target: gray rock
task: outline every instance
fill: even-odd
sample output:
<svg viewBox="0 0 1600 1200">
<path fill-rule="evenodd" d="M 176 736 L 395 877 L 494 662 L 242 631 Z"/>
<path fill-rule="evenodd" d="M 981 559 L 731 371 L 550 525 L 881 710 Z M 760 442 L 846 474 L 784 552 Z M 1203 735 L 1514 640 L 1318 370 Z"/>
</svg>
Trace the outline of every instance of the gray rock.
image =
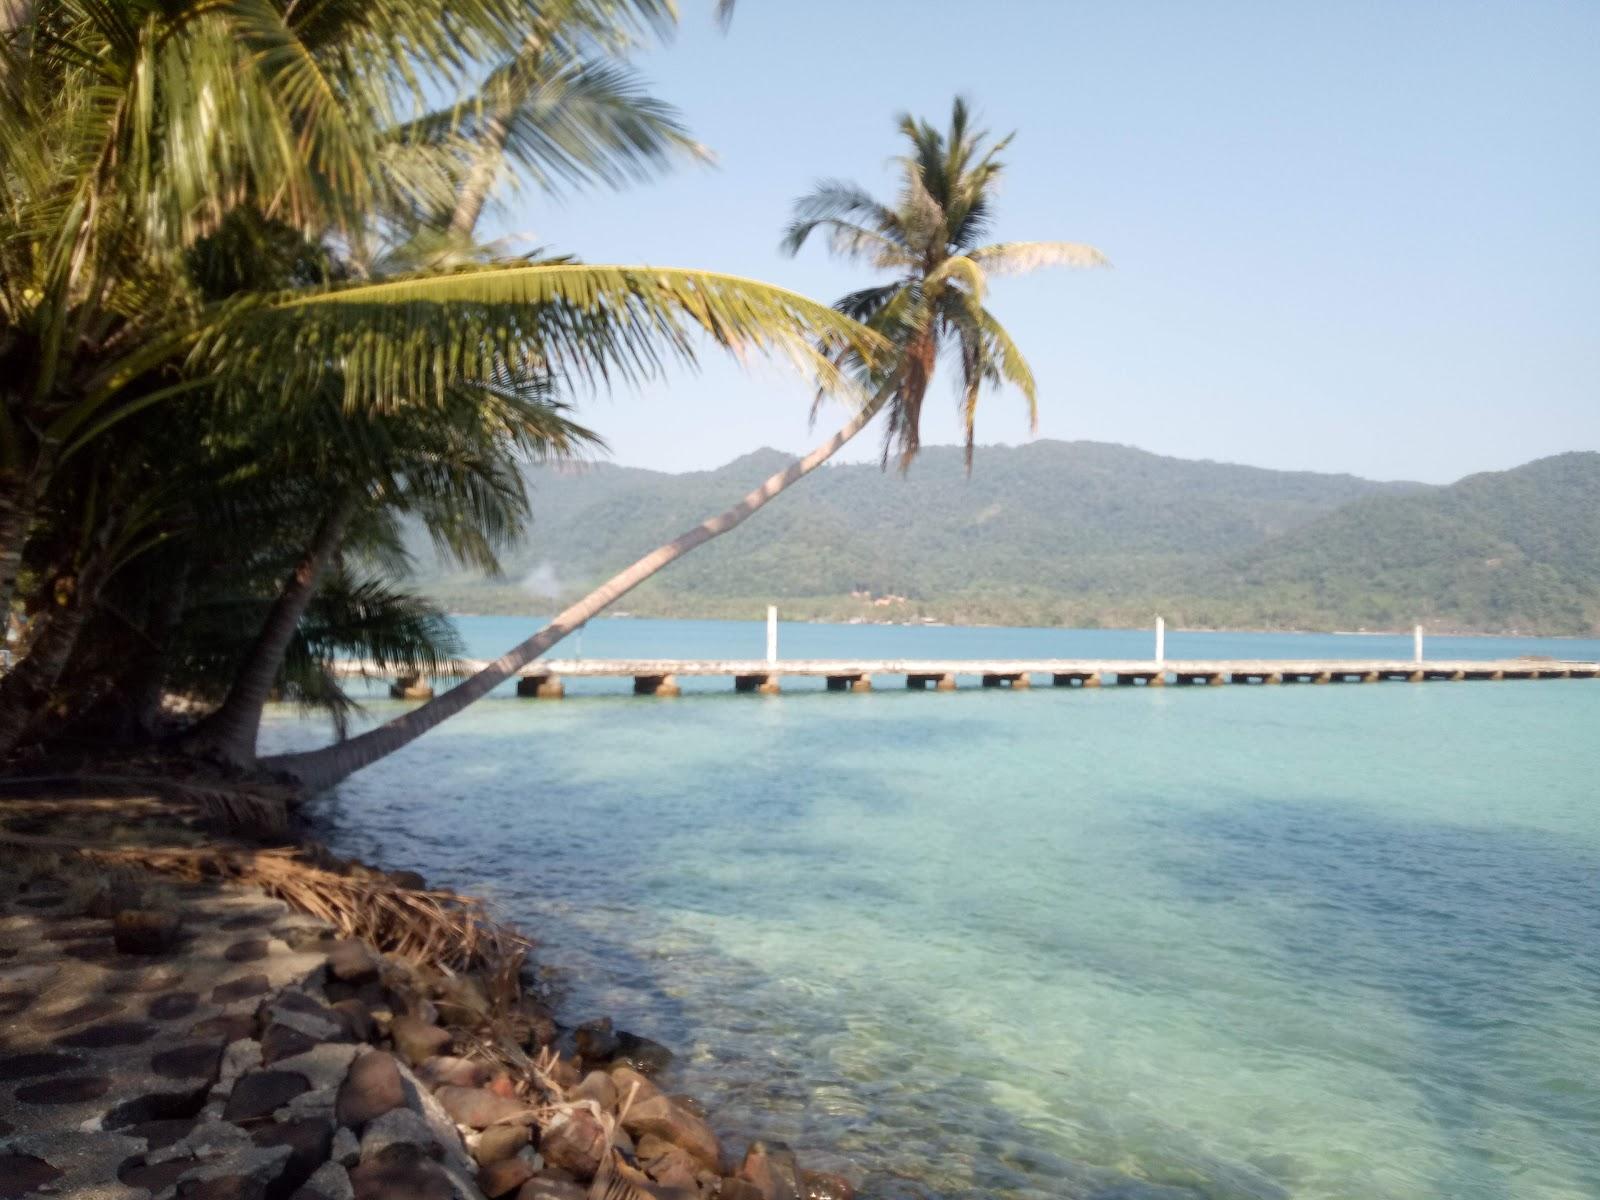
<svg viewBox="0 0 1600 1200">
<path fill-rule="evenodd" d="M 420 1156 L 437 1159 L 442 1156 L 443 1150 L 433 1132 L 423 1117 L 408 1108 L 400 1107 L 383 1114 L 370 1122 L 361 1138 L 359 1157 L 361 1162 L 373 1161 L 398 1142 L 417 1147 Z"/>
<path fill-rule="evenodd" d="M 240 1039 L 229 1044 L 224 1051 L 218 1079 L 212 1095 L 226 1094 L 241 1075 L 262 1065 L 260 1043 L 252 1039 Z"/>
<path fill-rule="evenodd" d="M 331 1087 L 312 1089 L 295 1097 L 274 1112 L 274 1118 L 279 1121 L 315 1118 L 333 1121 L 338 1089 Z"/>
<path fill-rule="evenodd" d="M 225 1180 L 247 1181 L 264 1195 L 266 1187 L 278 1179 L 292 1154 L 291 1147 L 286 1145 L 259 1147 L 247 1142 L 245 1147 L 233 1150 L 201 1163 L 183 1175 L 178 1182 L 178 1197 L 209 1194 L 194 1185 Z M 245 1196 L 258 1194 L 240 1187 L 234 1194 Z"/>
<path fill-rule="evenodd" d="M 347 1170 L 338 1161 L 329 1161 L 317 1169 L 308 1180 L 306 1185 L 328 1200 L 354 1200 L 354 1191 Z"/>
<path fill-rule="evenodd" d="M 310 1083 L 306 1077 L 295 1072 L 276 1070 L 259 1070 L 243 1074 L 233 1086 L 223 1111 L 224 1120 L 235 1122 L 251 1121 L 269 1116 L 296 1096 L 310 1090 Z"/>
<path fill-rule="evenodd" d="M 285 1025 L 275 1023 L 268 1026 L 260 1038 L 263 1065 L 273 1065 L 286 1058 L 293 1057 L 308 1051 L 318 1044 L 316 1039 Z"/>
<path fill-rule="evenodd" d="M 297 1120 L 283 1121 L 256 1128 L 252 1134 L 253 1144 L 263 1147 L 288 1146 L 292 1155 L 274 1190 L 282 1190 L 304 1183 L 319 1166 L 328 1161 L 335 1127 L 325 1118 L 309 1118 Z"/>
<path fill-rule="evenodd" d="M 262 1018 L 265 1025 L 280 1025 L 294 1030 L 317 1042 L 339 1042 L 347 1039 L 349 1035 L 346 1025 L 332 1009 L 318 1005 L 319 1012 L 300 1007 L 291 1008 L 278 1004 L 270 1004 L 263 1009 Z"/>
<path fill-rule="evenodd" d="M 342 1126 L 336 1130 L 330 1153 L 331 1160 L 345 1167 L 354 1166 L 360 1159 L 360 1147 L 359 1140 L 354 1132 L 348 1128 Z"/>
<path fill-rule="evenodd" d="M 444 1165 L 453 1172 L 452 1176 L 470 1177 L 474 1165 L 467 1153 L 456 1125 L 433 1093 L 423 1086 L 404 1064 L 398 1064 L 406 1106 L 425 1120 L 439 1145 L 445 1148 Z"/>
<path fill-rule="evenodd" d="M 219 1120 L 207 1120 L 198 1124 L 185 1135 L 174 1142 L 145 1154 L 146 1161 L 156 1164 L 178 1158 L 209 1158 L 251 1145 L 250 1135 L 238 1126 Z"/>
<path fill-rule="evenodd" d="M 340 1042 L 323 1042 L 300 1054 L 274 1063 L 275 1069 L 293 1071 L 305 1076 L 313 1088 L 338 1088 L 364 1048 L 352 1043 Z"/>
</svg>

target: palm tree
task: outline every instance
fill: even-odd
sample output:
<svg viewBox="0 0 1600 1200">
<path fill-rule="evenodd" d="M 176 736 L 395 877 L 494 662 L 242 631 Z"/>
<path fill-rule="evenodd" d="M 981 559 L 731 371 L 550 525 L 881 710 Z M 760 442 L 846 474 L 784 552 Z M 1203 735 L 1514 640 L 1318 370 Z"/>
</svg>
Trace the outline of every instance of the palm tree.
<svg viewBox="0 0 1600 1200">
<path fill-rule="evenodd" d="M 523 0 L 401 0 L 385 5 L 307 5 L 288 0 L 42 0 L 20 11 L 0 54 L 0 446 L 0 610 L 8 610 L 37 505 L 62 457 L 150 403 L 276 370 L 255 340 L 265 335 L 280 354 L 322 349 L 344 358 L 296 361 L 279 396 L 292 404 L 308 373 L 345 375 L 347 404 L 387 406 L 420 379 L 436 397 L 441 379 L 489 382 L 531 363 L 548 372 L 597 376 L 649 369 L 667 352 L 688 355 L 690 325 L 729 346 L 773 345 L 803 354 L 805 338 L 849 325 L 806 299 L 747 280 L 668 270 L 578 266 L 522 274 L 495 263 L 396 274 L 385 288 L 341 289 L 337 281 L 206 304 L 187 283 L 183 256 L 241 206 L 346 248 L 358 272 L 368 269 L 374 236 L 413 240 L 420 225 L 456 210 L 470 164 L 472 102 L 412 124 L 393 115 L 460 81 L 474 61 L 516 57 L 530 25 L 552 9 L 596 29 L 622 11 L 657 20 L 662 0 L 572 0 L 550 7 Z M 612 178 L 687 142 L 668 113 L 648 105 L 624 120 L 629 80 L 582 62 L 566 66 L 559 97 L 529 92 L 507 134 L 503 153 L 521 163 L 542 154 L 568 178 Z M 487 349 L 462 351 L 487 330 Z"/>
<path fill-rule="evenodd" d="M 1013 384 L 1035 412 L 1036 390 L 1033 374 L 1009 335 L 983 304 L 989 273 L 1016 273 L 1047 265 L 1098 266 L 1106 263 L 1099 251 L 1075 242 L 981 242 L 991 223 L 994 192 L 1010 137 L 996 141 L 972 127 L 968 105 L 957 98 L 946 132 L 905 115 L 898 125 L 910 148 L 899 160 L 901 192 L 891 207 L 852 185 L 827 181 L 798 203 L 783 244 L 792 254 L 818 229 L 829 232 L 833 251 L 893 272 L 891 281 L 847 295 L 835 307 L 891 343 L 893 354 L 862 354 L 859 347 L 823 347 L 834 369 L 859 380 L 864 403 L 835 435 L 746 495 L 740 502 L 652 551 L 566 610 L 533 636 L 446 693 L 368 732 L 324 749 L 267 760 L 267 764 L 297 777 L 308 790 L 322 790 L 399 748 L 476 701 L 635 587 L 691 550 L 731 530 L 823 463 L 887 409 L 885 455 L 897 448 L 902 469 L 918 452 L 922 404 L 941 352 L 949 348 L 959 365 L 958 395 L 966 429 L 969 467 L 977 402 L 984 385 Z"/>
<path fill-rule="evenodd" d="M 499 570 L 495 552 L 522 531 L 528 507 L 519 469 L 526 462 L 565 461 L 601 443 L 591 432 L 572 421 L 544 383 L 525 386 L 461 386 L 440 405 L 385 414 L 343 413 L 337 399 L 252 434 L 252 445 L 282 447 L 266 464 L 272 477 L 310 477 L 326 497 L 318 520 L 260 624 L 250 649 L 237 666 L 224 701 L 185 739 L 190 749 L 244 767 L 253 762 L 262 713 L 325 573 L 338 561 L 353 522 L 382 522 L 390 536 L 398 517 L 417 517 L 442 551 L 459 562 L 487 570 Z"/>
<path fill-rule="evenodd" d="M 650 373 L 669 357 L 690 358 L 699 335 L 733 349 L 768 348 L 813 360 L 812 338 L 839 337 L 865 351 L 871 337 L 837 313 L 780 288 L 703 271 L 488 261 L 471 253 L 370 279 L 385 241 L 391 262 L 426 262 L 417 232 L 454 211 L 470 174 L 471 102 L 409 125 L 394 116 L 464 77 L 476 61 L 516 56 L 530 23 L 572 46 L 627 17 L 654 22 L 668 7 L 660 0 L 575 0 L 540 6 L 524 0 L 401 0 L 385 5 L 306 5 L 287 0 L 41 0 L 9 14 L 0 56 L 0 612 L 8 615 L 29 538 L 52 533 L 43 505 L 61 471 L 151 407 L 185 397 L 290 408 L 337 399 L 349 413 L 446 410 L 451 396 L 533 378 L 601 379 Z M 666 111 L 637 102 L 627 77 L 590 68 L 576 48 L 563 61 L 560 95 L 526 91 L 497 152 L 522 164 L 540 159 L 566 178 L 606 178 L 653 161 L 685 140 Z M 97 535 L 34 587 L 68 601 L 39 608 L 29 655 L 0 681 L 0 754 L 4 754 L 67 665 L 77 633 L 101 586 L 141 545 Z M 262 284 L 218 299 L 195 285 L 193 251 L 241 211 L 343 251 L 350 270 Z M 343 520 L 335 501 L 311 558 L 327 561 Z M 94 520 L 116 524 L 120 515 L 102 506 Z M 313 562 L 299 608 L 321 570 Z"/>
</svg>

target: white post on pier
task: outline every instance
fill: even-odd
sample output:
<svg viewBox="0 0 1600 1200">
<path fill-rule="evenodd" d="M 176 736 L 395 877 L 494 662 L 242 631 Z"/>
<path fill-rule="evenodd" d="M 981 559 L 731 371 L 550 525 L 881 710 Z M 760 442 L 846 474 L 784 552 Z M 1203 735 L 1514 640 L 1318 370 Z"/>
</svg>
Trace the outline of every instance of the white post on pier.
<svg viewBox="0 0 1600 1200">
<path fill-rule="evenodd" d="M 768 663 L 776 663 L 778 643 L 777 636 L 777 609 L 775 605 L 769 605 L 767 611 L 767 640 L 766 659 Z"/>
<path fill-rule="evenodd" d="M 1162 664 L 1165 660 L 1164 646 L 1165 638 L 1165 627 L 1164 618 L 1158 616 L 1156 620 L 1155 662 Z"/>
<path fill-rule="evenodd" d="M 1421 624 L 1416 624 L 1414 628 L 1414 662 L 1419 664 L 1424 661 L 1424 641 L 1423 628 Z"/>
</svg>

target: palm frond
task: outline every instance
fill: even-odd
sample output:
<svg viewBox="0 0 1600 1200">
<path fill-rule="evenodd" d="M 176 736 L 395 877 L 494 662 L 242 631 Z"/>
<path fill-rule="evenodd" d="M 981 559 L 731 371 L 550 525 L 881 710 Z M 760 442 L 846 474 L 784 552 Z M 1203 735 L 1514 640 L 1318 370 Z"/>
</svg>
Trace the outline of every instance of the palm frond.
<svg viewBox="0 0 1600 1200">
<path fill-rule="evenodd" d="M 883 338 L 840 313 L 787 289 L 717 272 L 640 266 L 595 266 L 570 263 L 481 267 L 460 272 L 333 287 L 220 317 L 196 354 L 197 365 L 212 363 L 231 379 L 258 378 L 265 363 L 279 364 L 281 394 L 290 399 L 336 373 L 343 382 L 347 407 L 386 408 L 440 400 L 456 381 L 481 383 L 536 374 L 595 381 L 653 376 L 669 359 L 691 363 L 700 338 L 740 355 L 753 351 L 782 354 L 830 387 L 849 388 L 821 347 L 842 346 L 870 361 L 887 352 Z"/>
<path fill-rule="evenodd" d="M 822 180 L 809 193 L 795 203 L 781 245 L 788 254 L 796 253 L 812 233 L 820 228 L 838 223 L 854 225 L 889 242 L 907 245 L 899 213 L 883 205 L 858 185 L 839 180 Z"/>
<path fill-rule="evenodd" d="M 990 244 L 967 251 L 966 256 L 978 264 L 989 274 L 1012 275 L 1027 273 L 1044 267 L 1095 268 L 1111 266 L 1109 260 L 1099 250 L 1087 244 L 1074 242 L 1029 241 Z"/>
</svg>

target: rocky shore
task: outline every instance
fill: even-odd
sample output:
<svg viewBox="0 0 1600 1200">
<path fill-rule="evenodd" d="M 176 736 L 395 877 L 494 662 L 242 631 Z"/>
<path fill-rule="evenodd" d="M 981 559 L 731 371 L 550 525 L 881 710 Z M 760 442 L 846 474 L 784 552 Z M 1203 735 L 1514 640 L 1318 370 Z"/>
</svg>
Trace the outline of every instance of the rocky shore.
<svg viewBox="0 0 1600 1200">
<path fill-rule="evenodd" d="M 279 855 L 268 886 L 238 868 L 207 870 L 205 841 L 137 868 L 108 871 L 80 850 L 19 850 L 13 837 L 0 878 L 0 1199 L 70 1197 L 80 1200 L 624 1200 L 850 1200 L 854 1189 L 840 1176 L 806 1171 L 783 1145 L 755 1143 L 737 1152 L 721 1142 L 695 1099 L 669 1092 L 672 1051 L 600 1018 L 566 1029 L 527 984 L 520 942 L 504 929 L 487 949 L 463 944 L 483 931 L 469 922 L 448 945 L 424 928 L 363 940 Z M 312 881 L 336 877 L 399 917 L 388 928 L 404 930 L 408 915 L 437 913 L 446 932 L 460 898 L 428 890 L 420 877 L 320 859 L 304 866 Z M 70 812 L 45 825 L 35 811 L 24 824 L 60 834 Z M 249 861 L 248 852 L 230 851 L 219 862 Z"/>
</svg>

